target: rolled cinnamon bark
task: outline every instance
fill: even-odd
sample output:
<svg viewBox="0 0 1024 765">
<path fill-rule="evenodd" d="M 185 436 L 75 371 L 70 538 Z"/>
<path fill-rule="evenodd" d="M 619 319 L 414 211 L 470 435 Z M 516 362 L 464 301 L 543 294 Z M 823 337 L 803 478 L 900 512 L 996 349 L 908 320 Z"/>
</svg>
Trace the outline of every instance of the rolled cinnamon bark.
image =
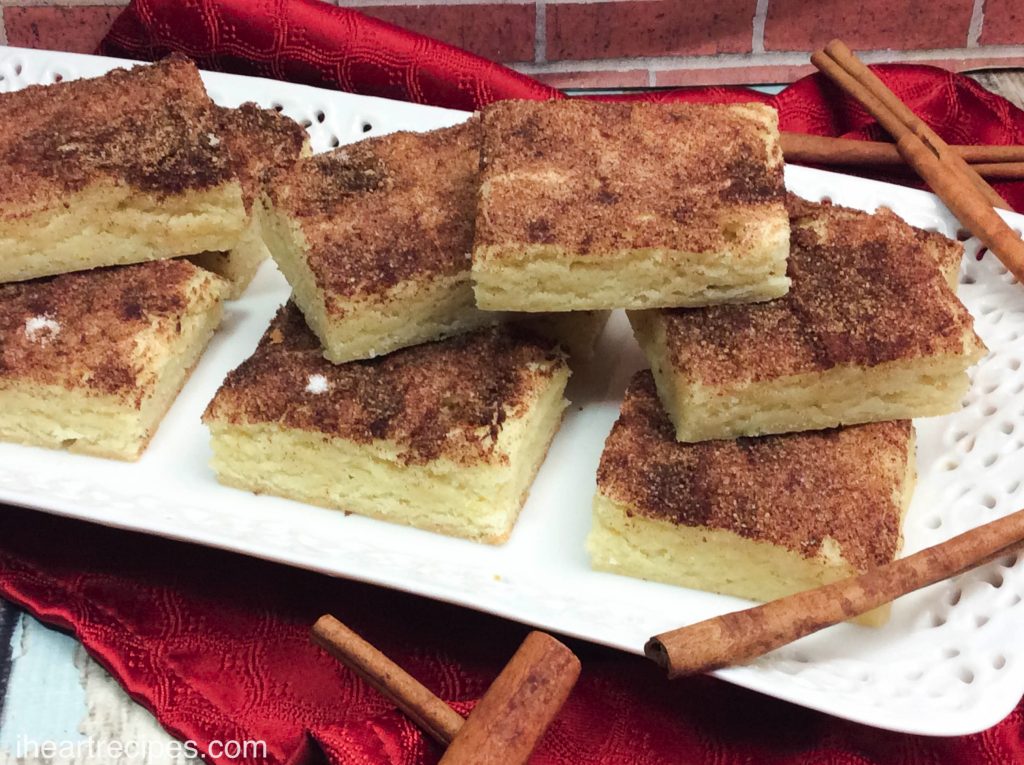
<svg viewBox="0 0 1024 765">
<path fill-rule="evenodd" d="M 700 673 L 747 662 L 770 651 L 827 627 L 856 617 L 906 594 L 1024 548 L 1024 509 L 902 559 L 897 560 L 858 576 L 802 592 L 745 610 L 726 614 L 652 637 L 645 646 L 645 655 L 667 670 L 669 678 Z"/>
<path fill-rule="evenodd" d="M 332 616 L 324 615 L 314 625 L 311 632 L 313 641 L 357 674 L 394 703 L 421 728 L 442 745 L 447 745 L 456 735 L 464 723 L 464 718 L 404 670 L 346 626 Z"/>
<path fill-rule="evenodd" d="M 441 762 L 452 765 L 526 765 L 533 750 L 566 700 L 580 674 L 580 661 L 568 648 L 552 637 L 542 632 L 531 632 L 466 720 L 383 654 L 331 615 L 323 615 L 312 628 L 312 639 L 389 699 L 438 742 L 449 747 Z"/>
<path fill-rule="evenodd" d="M 442 765 L 525 765 L 543 734 L 565 702 L 580 674 L 580 662 L 568 648 L 550 636 L 540 632 L 531 632 L 513 657 L 473 710 L 462 729 L 440 761 Z"/>
<path fill-rule="evenodd" d="M 811 56 L 812 63 L 838 86 L 858 101 L 896 140 L 897 151 L 943 201 L 964 227 L 981 240 L 1020 281 L 1024 281 L 1024 242 L 1002 219 L 970 178 L 953 165 L 946 163 L 869 90 L 834 60 L 820 50 Z"/>
<path fill-rule="evenodd" d="M 894 165 L 902 164 L 903 160 L 894 143 L 848 139 L 788 132 L 782 132 L 781 137 L 781 146 L 786 161 L 792 163 L 832 164 L 856 166 Z M 970 163 L 975 172 L 984 175 L 979 169 L 978 164 L 993 169 L 1004 163 L 1011 164 L 1024 163 L 1024 146 L 984 145 L 958 145 L 949 147 L 951 151 Z"/>
<path fill-rule="evenodd" d="M 848 46 L 837 38 L 826 45 L 824 51 L 874 96 L 913 134 L 946 165 L 952 168 L 972 183 L 992 206 L 1008 210 L 1012 209 L 1002 197 L 968 165 L 961 157 L 951 150 L 949 145 L 925 123 L 890 90 L 867 66 L 862 63 Z"/>
<path fill-rule="evenodd" d="M 1024 179 L 1024 162 L 1008 162 L 983 163 L 971 164 L 972 169 L 984 178 L 991 180 L 1017 180 Z"/>
</svg>

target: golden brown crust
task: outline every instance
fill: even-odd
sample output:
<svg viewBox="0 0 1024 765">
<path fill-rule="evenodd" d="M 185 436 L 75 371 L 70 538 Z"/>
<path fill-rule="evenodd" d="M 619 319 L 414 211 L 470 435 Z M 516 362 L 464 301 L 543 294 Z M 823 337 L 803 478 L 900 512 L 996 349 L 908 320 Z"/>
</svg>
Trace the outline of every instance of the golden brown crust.
<svg viewBox="0 0 1024 765">
<path fill-rule="evenodd" d="M 619 418 L 605 445 L 598 472 L 598 491 L 638 514 L 679 524 L 727 530 L 754 541 L 783 546 L 810 558 L 820 553 L 826 536 L 839 543 L 843 558 L 859 570 L 891 560 L 900 547 L 901 507 L 897 497 L 906 471 L 912 439 L 911 421 L 893 421 L 803 433 L 685 444 L 675 441 L 675 430 L 661 406 L 650 371 L 638 372 L 628 388 Z"/>
<path fill-rule="evenodd" d="M 73 273 L 22 282 L 0 285 L 0 387 L 8 383 L 54 385 L 98 395 L 113 395 L 139 403 L 150 392 L 149 387 L 155 381 L 144 366 L 147 356 L 138 346 L 143 332 L 153 341 L 170 343 L 181 331 L 181 320 L 195 301 L 196 292 L 214 291 L 219 295 L 223 288 L 221 279 L 180 258 Z"/>
<path fill-rule="evenodd" d="M 475 247 L 556 244 L 573 253 L 597 255 L 629 249 L 660 247 L 699 252 L 725 248 L 729 234 L 720 219 L 741 214 L 749 220 L 766 211 L 780 216 L 784 192 L 781 155 L 773 111 L 756 103 L 741 106 L 597 102 L 571 99 L 550 102 L 501 101 L 482 112 L 483 135 L 481 204 L 477 217 Z"/>
<path fill-rule="evenodd" d="M 301 161 L 289 172 L 278 176 L 269 193 L 276 209 L 296 220 L 308 245 L 307 260 L 319 288 L 326 293 L 328 313 L 342 310 L 337 304 L 365 295 L 382 296 L 399 283 L 468 272 L 479 161 L 479 123 L 474 117 L 462 125 L 424 133 L 402 132 L 370 139 Z"/>
<path fill-rule="evenodd" d="M 792 225 L 797 225 L 802 217 L 812 220 L 819 216 L 827 216 L 830 223 L 844 222 L 851 227 L 869 226 L 875 229 L 879 236 L 886 236 L 896 243 L 905 242 L 908 247 L 915 247 L 930 254 L 948 281 L 955 282 L 965 250 L 961 243 L 935 231 L 929 231 L 910 225 L 887 207 L 879 207 L 870 215 L 862 211 L 833 204 L 829 199 L 819 203 L 805 200 L 792 193 L 787 193 L 786 204 Z"/>
<path fill-rule="evenodd" d="M 262 190 L 272 174 L 289 169 L 299 158 L 308 139 L 307 133 L 298 123 L 272 109 L 263 109 L 250 101 L 235 109 L 216 106 L 217 136 L 226 144 L 230 157 L 232 169 L 240 181 L 246 210 L 250 210 L 253 201 Z"/>
<path fill-rule="evenodd" d="M 182 57 L 174 56 L 154 65 L 114 70 L 99 78 L 32 87 L 0 96 L 0 218 L 25 216 L 60 203 L 65 196 L 96 183 L 124 183 L 143 192 L 166 195 L 211 188 L 231 180 L 232 174 L 227 149 L 218 143 L 212 106 L 193 63 Z"/>
<path fill-rule="evenodd" d="M 411 347 L 375 359 L 334 365 L 323 358 L 319 343 L 294 304 L 288 303 L 279 310 L 252 357 L 229 374 L 204 415 L 204 421 L 220 420 L 236 424 L 273 423 L 290 428 L 313 431 L 365 444 L 381 438 L 394 443 L 407 463 L 423 463 L 442 457 L 464 464 L 507 459 L 494 448 L 505 420 L 523 415 L 557 369 L 566 363 L 550 343 L 513 328 L 490 328 L 438 342 Z"/>
<path fill-rule="evenodd" d="M 769 380 L 785 375 L 820 372 L 845 363 L 870 367 L 881 363 L 947 354 L 962 355 L 984 347 L 973 331 L 972 317 L 950 290 L 933 257 L 934 235 L 911 227 L 889 211 L 874 215 L 833 206 L 791 200 L 791 246 L 787 272 L 793 284 L 785 297 L 764 303 L 661 310 L 654 315 L 664 325 L 668 355 L 674 372 L 690 380 L 712 385 Z M 971 339 L 965 350 L 964 336 Z"/>
</svg>

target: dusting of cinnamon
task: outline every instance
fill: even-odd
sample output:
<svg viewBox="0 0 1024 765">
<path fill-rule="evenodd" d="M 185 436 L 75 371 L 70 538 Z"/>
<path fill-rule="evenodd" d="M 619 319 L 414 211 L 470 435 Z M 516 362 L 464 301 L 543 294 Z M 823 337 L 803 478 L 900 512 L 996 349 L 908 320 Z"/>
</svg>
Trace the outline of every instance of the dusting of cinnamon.
<svg viewBox="0 0 1024 765">
<path fill-rule="evenodd" d="M 308 248 L 307 261 L 319 288 L 335 298 L 347 300 L 364 295 L 383 296 L 396 284 L 464 273 L 468 280 L 468 255 L 471 249 L 479 159 L 479 123 L 474 117 L 462 125 L 424 133 L 401 132 L 370 139 L 301 161 L 292 170 L 277 176 L 269 192 L 275 208 L 297 220 Z M 327 299 L 329 311 L 336 301 Z"/>
<path fill-rule="evenodd" d="M 917 230 L 886 209 L 870 214 L 837 206 L 816 204 L 790 197 L 791 232 L 788 272 L 793 284 L 785 297 L 764 303 L 714 306 L 696 309 L 669 309 L 657 312 L 656 319 L 663 323 L 669 356 L 675 369 L 688 378 L 711 384 L 769 380 L 779 376 L 824 371 L 841 364 L 872 366 L 887 362 L 945 354 L 958 355 L 984 347 L 973 330 L 973 319 L 949 288 L 943 270 L 957 269 L 963 247 L 937 234 Z"/>
<path fill-rule="evenodd" d="M 599 492 L 645 516 L 684 525 L 726 530 L 755 541 L 782 546 L 809 558 L 819 555 L 827 536 L 839 543 L 844 559 L 859 570 L 891 560 L 899 548 L 901 506 L 894 494 L 904 477 L 912 441 L 911 423 L 904 420 L 801 433 L 688 444 L 676 442 L 674 429 L 659 401 L 650 371 L 639 372 L 631 381 L 618 419 L 606 443 L 597 476 Z"/>
<path fill-rule="evenodd" d="M 19 217 L 58 203 L 67 195 L 94 184 L 123 183 L 144 192 L 165 196 L 206 189 L 231 181 L 232 175 L 227 148 L 219 142 L 212 103 L 206 94 L 195 65 L 183 57 L 175 55 L 159 63 L 127 70 L 117 69 L 99 78 L 63 82 L 45 86 L 33 86 L 0 96 L 0 217 Z"/>
<path fill-rule="evenodd" d="M 405 462 L 420 464 L 442 457 L 464 464 L 486 461 L 506 463 L 508 458 L 495 445 L 506 420 L 524 414 L 565 359 L 546 342 L 516 327 L 491 328 L 445 340 L 404 349 L 375 359 L 334 365 L 323 358 L 319 343 L 292 302 L 280 309 L 252 357 L 230 373 L 204 415 L 205 420 L 222 420 L 234 423 L 277 423 L 288 428 L 307 430 L 366 444 L 381 438 L 397 445 Z M 324 381 L 310 392 L 309 380 L 316 375 Z"/>
<path fill-rule="evenodd" d="M 230 157 L 231 168 L 241 183 L 244 203 L 248 212 L 253 202 L 273 173 L 289 169 L 298 159 L 308 139 L 306 132 L 297 122 L 272 109 L 263 109 L 253 103 L 245 103 L 235 109 L 215 106 L 215 115 L 217 126 L 214 141 L 224 141 Z"/>
<path fill-rule="evenodd" d="M 173 259 L 66 274 L 35 280 L 0 285 L 0 384 L 33 382 L 101 395 L 113 395 L 139 403 L 156 381 L 147 368 L 147 356 L 139 341 L 145 336 L 147 343 L 168 343 L 181 333 L 181 321 L 198 295 L 222 289 L 220 279 L 185 260 Z"/>
<path fill-rule="evenodd" d="M 778 216 L 784 195 L 781 152 L 772 137 L 775 115 L 759 103 L 740 106 L 595 102 L 570 99 L 556 102 L 500 101 L 483 111 L 482 177 L 481 204 L 476 223 L 476 246 L 557 243 L 573 253 L 594 255 L 644 247 L 664 247 L 696 252 L 723 248 L 729 235 L 721 220 L 741 214 L 747 222 L 767 214 Z"/>
</svg>

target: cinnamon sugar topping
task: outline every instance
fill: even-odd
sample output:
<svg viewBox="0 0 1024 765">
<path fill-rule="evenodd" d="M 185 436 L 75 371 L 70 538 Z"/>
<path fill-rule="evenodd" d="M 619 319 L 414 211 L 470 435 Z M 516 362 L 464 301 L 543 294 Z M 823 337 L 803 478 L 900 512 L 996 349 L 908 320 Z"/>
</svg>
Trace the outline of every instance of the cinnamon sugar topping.
<svg viewBox="0 0 1024 765">
<path fill-rule="evenodd" d="M 114 70 L 99 78 L 30 87 L 0 96 L 0 216 L 15 218 L 60 202 L 64 196 L 95 183 L 125 183 L 142 191 L 163 195 L 208 188 L 230 181 L 232 174 L 226 149 L 209 141 L 206 136 L 217 132 L 213 109 L 194 65 L 183 57 L 175 56 L 154 65 Z"/>
<path fill-rule="evenodd" d="M 621 413 L 607 441 L 598 472 L 598 491 L 641 515 L 682 525 L 726 530 L 755 541 L 782 546 L 809 558 L 820 554 L 827 537 L 838 542 L 844 559 L 859 570 L 891 560 L 900 547 L 901 504 L 898 497 L 909 459 L 913 459 L 911 422 L 904 420 L 801 433 L 688 444 L 676 442 L 673 427 L 660 404 L 649 370 L 635 375 L 625 396 Z"/>
<path fill-rule="evenodd" d="M 942 236 L 912 228 L 888 210 L 873 215 L 840 207 L 812 203 L 792 197 L 789 202 L 792 229 L 788 273 L 793 283 L 786 297 L 762 303 L 661 310 L 657 315 L 664 325 L 668 352 L 674 369 L 688 378 L 712 385 L 726 382 L 766 380 L 785 375 L 823 371 L 841 364 L 872 366 L 886 362 L 944 354 L 967 354 L 983 346 L 973 331 L 972 317 L 950 290 L 940 268 L 957 268 L 960 248 L 935 241 Z"/>
<path fill-rule="evenodd" d="M 230 373 L 204 415 L 205 420 L 224 420 L 236 424 L 269 423 L 364 443 L 382 439 L 394 443 L 406 463 L 423 463 L 442 457 L 464 464 L 507 459 L 494 448 L 506 419 L 522 416 L 536 399 L 549 377 L 566 362 L 550 344 L 512 327 L 487 329 L 438 342 L 407 348 L 375 359 L 334 365 L 323 358 L 319 344 L 296 307 L 291 302 L 280 309 L 252 357 Z"/>
<path fill-rule="evenodd" d="M 152 382 L 147 367 L 146 343 L 169 342 L 181 332 L 181 321 L 200 293 L 219 293 L 222 281 L 184 260 L 176 259 L 80 272 L 34 280 L 0 285 L 0 387 L 8 381 L 31 382 L 141 400 Z"/>
<path fill-rule="evenodd" d="M 460 126 L 423 133 L 402 132 L 370 139 L 301 161 L 291 171 L 277 176 L 270 195 L 276 208 L 295 219 L 308 246 L 307 260 L 319 287 L 332 297 L 348 299 L 361 295 L 381 295 L 399 283 L 467 272 L 467 254 L 471 251 L 479 156 L 479 126 L 475 117 Z M 329 311 L 334 301 L 326 300 Z"/>
<path fill-rule="evenodd" d="M 262 191 L 264 183 L 276 172 L 287 170 L 298 160 L 307 139 L 306 131 L 296 122 L 272 109 L 263 109 L 253 103 L 245 103 L 236 109 L 214 107 L 218 134 L 208 133 L 207 140 L 214 148 L 225 142 L 231 158 L 231 166 L 242 185 L 243 199 L 248 210 L 256 196 Z"/>
<path fill-rule="evenodd" d="M 558 102 L 502 101 L 488 107 L 482 115 L 483 128 L 481 205 L 477 217 L 475 246 L 538 244 L 557 244 L 574 253 L 596 255 L 628 249 L 662 247 L 698 252 L 724 248 L 730 235 L 722 219 L 741 215 L 747 223 L 761 215 L 781 216 L 784 193 L 781 156 L 774 112 L 760 104 L 714 105 L 593 102 L 569 98 Z"/>
</svg>

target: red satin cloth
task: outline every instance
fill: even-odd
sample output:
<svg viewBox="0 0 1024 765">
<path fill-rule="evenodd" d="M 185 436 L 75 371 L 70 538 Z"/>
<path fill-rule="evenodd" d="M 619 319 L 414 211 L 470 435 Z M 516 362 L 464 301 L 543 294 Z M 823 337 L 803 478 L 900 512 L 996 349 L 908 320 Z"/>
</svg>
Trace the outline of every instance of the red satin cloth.
<svg viewBox="0 0 1024 765">
<path fill-rule="evenodd" d="M 133 0 L 101 45 L 101 54 L 151 60 L 175 50 L 190 55 L 204 68 L 275 78 L 358 93 L 469 110 L 503 98 L 563 98 L 559 91 L 491 61 L 346 8 L 334 7 L 312 0 Z M 989 92 L 967 78 L 932 67 L 893 65 L 874 67 L 887 84 L 949 143 L 1019 144 L 1024 142 L 1024 114 L 1004 99 Z M 739 88 L 718 87 L 666 90 L 624 97 L 663 101 L 766 102 L 778 108 L 782 130 L 876 140 L 886 137 L 864 110 L 816 74 L 799 81 L 774 97 Z M 998 184 L 997 188 L 1016 210 L 1024 210 L 1024 182 Z M 905 183 L 914 182 L 908 174 L 885 178 Z"/>
<path fill-rule="evenodd" d="M 174 734 L 206 746 L 213 740 L 266 740 L 270 762 L 317 763 L 317 742 L 330 763 L 430 763 L 440 750 L 371 689 L 307 642 L 307 629 L 322 612 L 331 612 L 351 625 L 462 712 L 468 712 L 527 632 L 521 625 L 409 596 L 220 553 L 8 508 L 0 511 L 0 593 L 48 622 L 69 630 Z M 1022 708 L 985 734 L 955 739 L 926 739 L 882 732 L 837 720 L 704 678 L 668 683 L 644 660 L 573 641 L 583 661 L 582 680 L 535 756 L 536 763 L 722 763 L 903 763 L 1005 763 L 1024 760 L 1024 714 Z M 150 59 L 178 49 L 204 66 L 454 107 L 473 108 L 504 97 L 555 98 L 559 93 L 492 63 L 356 13 L 306 0 L 136 0 L 118 20 L 101 50 L 112 55 Z M 952 143 L 1022 143 L 1024 113 L 964 78 L 928 67 L 894 66 L 877 69 L 898 95 Z M 762 100 L 778 108 L 783 129 L 830 135 L 882 138 L 868 116 L 814 76 L 773 97 L 727 88 L 664 92 L 639 97 L 712 101 Z M 1024 183 L 998 186 L 1018 209 L 1024 209 Z"/>
<path fill-rule="evenodd" d="M 528 632 L 522 625 L 420 598 L 197 547 L 8 508 L 0 514 L 0 593 L 23 605 L 45 621 L 73 631 L 91 653 L 176 736 L 197 741 L 262 739 L 268 743 L 268 759 L 243 762 L 318 763 L 316 748 L 304 746 L 307 734 L 321 746 L 330 763 L 418 765 L 435 762 L 441 751 L 377 693 L 308 641 L 308 628 L 322 612 L 333 612 L 464 714 L 468 712 Z M 983 734 L 953 740 L 905 736 L 844 722 L 705 677 L 669 682 L 646 660 L 575 641 L 567 641 L 583 660 L 580 682 L 533 758 L 537 765 L 708 763 L 740 765 L 899 763 L 903 765 L 1010 763 L 1024 754 L 1024 710 Z"/>
</svg>

